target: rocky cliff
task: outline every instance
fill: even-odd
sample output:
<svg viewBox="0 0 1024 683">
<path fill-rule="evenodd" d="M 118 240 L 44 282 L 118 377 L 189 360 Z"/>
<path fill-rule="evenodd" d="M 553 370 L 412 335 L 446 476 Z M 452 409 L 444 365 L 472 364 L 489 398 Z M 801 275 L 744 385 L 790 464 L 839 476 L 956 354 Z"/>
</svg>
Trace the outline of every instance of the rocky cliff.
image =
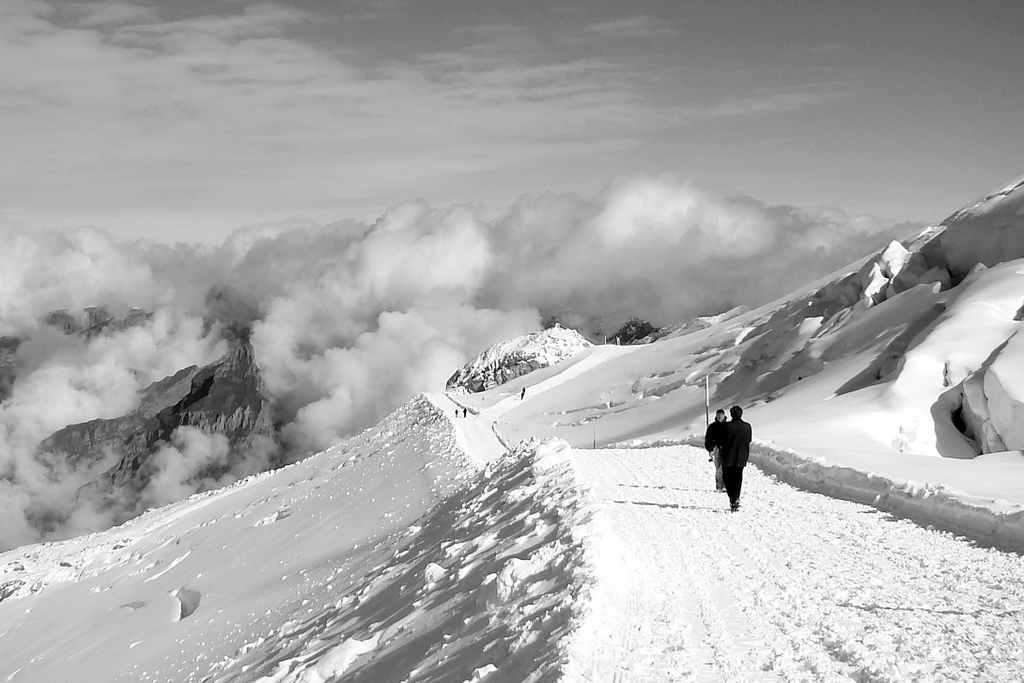
<svg viewBox="0 0 1024 683">
<path fill-rule="evenodd" d="M 450 377 L 446 386 L 448 390 L 484 391 L 541 368 L 547 367 L 593 345 L 575 331 L 557 325 L 548 329 L 507 340 L 494 345 L 483 352 Z"/>
<path fill-rule="evenodd" d="M 608 339 L 608 343 L 623 345 L 627 345 L 651 343 L 659 336 L 660 330 L 647 321 L 634 317 L 629 320 L 625 323 Z"/>
<path fill-rule="evenodd" d="M 143 391 L 139 407 L 127 415 L 112 419 L 100 419 L 68 426 L 53 434 L 41 444 L 40 450 L 64 454 L 69 465 L 79 469 L 99 461 L 112 452 L 118 455 L 117 463 L 102 475 L 97 483 L 101 487 L 126 488 L 136 492 L 144 488 L 151 473 L 146 463 L 161 445 L 169 441 L 176 428 L 187 426 L 227 437 L 233 453 L 241 453 L 259 436 L 274 438 L 270 404 L 252 347 L 246 344 L 232 351 L 215 363 L 201 367 L 191 366 L 151 385 Z M 229 462 L 218 465 L 228 472 L 233 463 Z"/>
<path fill-rule="evenodd" d="M 17 374 L 17 350 L 21 342 L 20 338 L 7 336 L 2 336 L 0 339 L 0 403 L 11 395 L 11 394 Z"/>
</svg>

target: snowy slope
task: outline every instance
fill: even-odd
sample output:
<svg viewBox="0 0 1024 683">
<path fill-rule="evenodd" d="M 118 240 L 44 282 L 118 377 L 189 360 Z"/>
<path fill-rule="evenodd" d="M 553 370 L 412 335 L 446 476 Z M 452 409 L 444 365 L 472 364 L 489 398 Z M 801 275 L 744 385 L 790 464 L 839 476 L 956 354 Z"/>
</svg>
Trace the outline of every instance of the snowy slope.
<svg viewBox="0 0 1024 683">
<path fill-rule="evenodd" d="M 978 262 L 990 267 L 998 263 L 1024 257 L 1024 177 L 1017 179 L 954 213 L 942 223 L 943 231 L 924 250 L 926 254 L 943 262 L 956 275 L 962 277 Z"/>
<path fill-rule="evenodd" d="M 742 403 L 760 444 L 754 460 L 782 478 L 809 489 L 863 502 L 1007 548 L 1024 549 L 1024 471 L 1020 427 L 1024 422 L 1023 343 L 1018 340 L 1024 297 L 1024 259 L 978 269 L 951 289 L 936 281 L 917 284 L 869 301 L 848 284 L 872 267 L 891 283 L 912 259 L 892 246 L 766 306 L 712 326 L 641 347 L 595 347 L 557 365 L 486 392 L 459 398 L 477 412 L 504 404 L 508 409 L 496 426 L 506 439 L 556 436 L 579 448 L 612 444 L 647 445 L 694 442 L 692 434 L 703 434 L 705 414 L 705 377 L 710 379 L 711 409 Z M 526 387 L 527 401 L 507 403 Z"/>
<path fill-rule="evenodd" d="M 585 587 L 594 583 L 597 569 L 587 542 L 593 514 L 560 448 L 533 443 L 485 466 L 462 452 L 450 418 L 426 398 L 417 399 L 358 437 L 295 465 L 157 510 L 110 531 L 64 542 L 28 546 L 0 555 L 0 681 L 326 681 L 347 673 L 347 680 L 471 680 L 499 667 L 502 673 L 487 680 L 549 680 L 566 666 L 570 634 L 594 600 Z"/>
</svg>

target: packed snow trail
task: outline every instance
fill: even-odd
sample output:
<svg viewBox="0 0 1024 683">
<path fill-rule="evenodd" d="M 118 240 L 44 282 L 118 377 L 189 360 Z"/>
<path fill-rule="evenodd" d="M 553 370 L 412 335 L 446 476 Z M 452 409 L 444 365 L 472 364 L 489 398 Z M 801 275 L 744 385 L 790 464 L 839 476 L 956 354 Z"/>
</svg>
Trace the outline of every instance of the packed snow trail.
<svg viewBox="0 0 1024 683">
<path fill-rule="evenodd" d="M 946 533 L 933 531 L 868 507 L 794 489 L 748 467 L 745 472 L 741 512 L 730 513 L 725 495 L 714 491 L 712 469 L 705 452 L 692 446 L 635 450 L 574 451 L 581 476 L 607 506 L 614 531 L 628 547 L 636 567 L 615 652 L 593 654 L 593 680 L 627 681 L 1019 681 L 1024 679 L 1024 558 L 977 546 Z"/>
<path fill-rule="evenodd" d="M 456 438 L 463 451 L 478 462 L 484 463 L 489 462 L 503 455 L 507 450 L 493 431 L 492 412 L 495 416 L 501 414 L 492 409 L 485 411 L 486 415 L 477 416 L 470 413 L 465 418 L 460 417 L 462 406 L 454 401 L 446 394 L 428 393 L 424 395 L 440 410 L 447 415 L 455 415 L 454 423 Z"/>
</svg>

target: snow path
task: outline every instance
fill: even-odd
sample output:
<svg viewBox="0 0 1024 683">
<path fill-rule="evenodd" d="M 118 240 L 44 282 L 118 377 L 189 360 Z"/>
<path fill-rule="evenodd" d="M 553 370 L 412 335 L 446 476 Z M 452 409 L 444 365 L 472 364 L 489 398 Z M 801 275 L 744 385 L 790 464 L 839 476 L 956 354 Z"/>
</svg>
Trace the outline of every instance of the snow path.
<svg viewBox="0 0 1024 683">
<path fill-rule="evenodd" d="M 712 470 L 704 451 L 689 446 L 657 449 L 574 451 L 580 474 L 609 509 L 613 530 L 626 543 L 637 567 L 616 652 L 604 657 L 616 669 L 601 680 L 628 681 L 1020 681 L 1024 675 L 1024 562 L 1021 556 L 978 547 L 949 534 L 929 530 L 869 507 L 797 490 L 768 477 L 754 467 L 746 467 L 742 511 L 730 514 L 725 495 L 713 491 Z"/>
<path fill-rule="evenodd" d="M 487 463 L 503 455 L 507 450 L 494 433 L 492 421 L 492 409 L 483 417 L 470 414 L 466 418 L 458 417 L 452 418 L 458 444 L 466 454 L 481 463 Z M 425 396 L 447 416 L 452 417 L 460 406 L 445 394 L 435 393 L 429 393 Z"/>
</svg>

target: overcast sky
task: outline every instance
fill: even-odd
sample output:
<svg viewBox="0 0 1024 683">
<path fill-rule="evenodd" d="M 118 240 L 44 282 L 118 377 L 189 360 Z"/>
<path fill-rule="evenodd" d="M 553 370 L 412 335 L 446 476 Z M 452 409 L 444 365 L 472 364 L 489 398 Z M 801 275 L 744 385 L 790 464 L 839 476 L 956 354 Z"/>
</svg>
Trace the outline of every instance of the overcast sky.
<svg viewBox="0 0 1024 683">
<path fill-rule="evenodd" d="M 668 174 L 710 189 L 751 196 L 765 202 L 879 215 L 896 220 L 938 221 L 970 199 L 1024 173 L 1024 39 L 1024 2 L 905 0 L 898 2 L 763 1 L 561 2 L 462 0 L 289 0 L 261 4 L 242 0 L 131 0 L 124 2 L 1 0 L 0 16 L 0 226 L 33 231 L 95 225 L 123 238 L 219 242 L 239 226 L 297 219 L 322 223 L 347 218 L 371 221 L 396 204 L 421 197 L 437 207 L 470 202 L 498 215 L 522 195 L 553 191 L 592 196 L 620 176 Z"/>
</svg>

